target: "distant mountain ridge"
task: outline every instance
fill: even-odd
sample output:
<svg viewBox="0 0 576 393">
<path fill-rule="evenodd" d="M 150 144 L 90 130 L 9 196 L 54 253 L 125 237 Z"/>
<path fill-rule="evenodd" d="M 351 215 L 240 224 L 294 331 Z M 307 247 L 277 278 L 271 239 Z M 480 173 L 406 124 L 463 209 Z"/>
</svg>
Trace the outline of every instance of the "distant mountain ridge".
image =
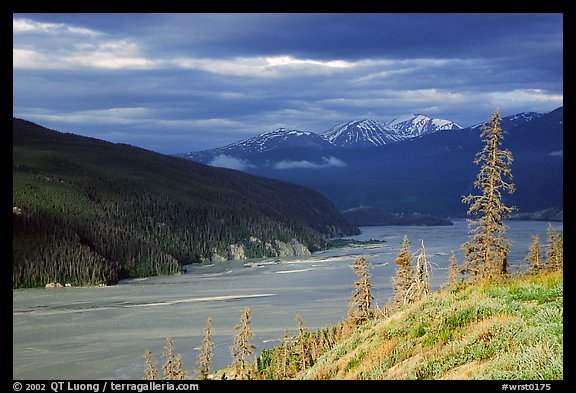
<svg viewBox="0 0 576 393">
<path fill-rule="evenodd" d="M 388 123 L 384 123 L 374 119 L 353 120 L 336 125 L 323 132 L 319 133 L 282 128 L 272 131 L 266 132 L 252 138 L 233 143 L 223 147 L 196 152 L 180 153 L 177 156 L 209 164 L 213 162 L 216 157 L 223 155 L 241 158 L 251 154 L 283 149 L 296 148 L 325 150 L 342 149 L 359 149 L 383 146 L 439 131 L 458 130 L 463 128 L 452 121 L 436 118 L 432 118 L 419 114 L 415 114 L 407 117 L 395 119 Z"/>
<path fill-rule="evenodd" d="M 418 114 L 385 123 L 365 120 L 343 123 L 329 131 L 349 145 L 308 148 L 294 144 L 290 146 L 279 144 L 272 150 L 256 153 L 247 153 L 241 149 L 227 151 L 228 158 L 237 157 L 241 165 L 236 168 L 251 173 L 301 184 L 314 189 L 325 195 L 342 211 L 361 206 L 372 206 L 393 214 L 409 214 L 416 212 L 443 217 L 464 217 L 467 209 L 461 202 L 462 197 L 474 191 L 474 181 L 479 168 L 473 163 L 476 153 L 483 149 L 479 130 L 484 123 L 465 128 L 457 128 L 445 121 L 431 119 L 427 122 L 437 126 L 434 132 L 428 131 Z M 523 112 L 502 117 L 501 126 L 505 132 L 503 146 L 512 151 L 514 158 L 512 169 L 517 190 L 514 194 L 505 196 L 506 200 L 520 209 L 517 213 L 536 212 L 550 208 L 563 210 L 563 106 L 548 113 Z M 217 164 L 211 151 L 182 156 L 203 162 Z M 376 140 L 376 127 L 396 137 L 388 140 Z M 392 131 L 390 124 L 399 128 Z M 357 141 L 356 148 L 351 146 Z"/>
<path fill-rule="evenodd" d="M 362 120 L 355 120 L 339 124 L 319 135 L 336 147 L 349 148 L 361 148 L 379 146 L 400 141 L 406 138 L 397 133 L 396 130 L 383 123 L 373 119 L 366 119 Z"/>
<path fill-rule="evenodd" d="M 241 148 L 250 153 L 255 153 L 268 151 L 277 149 L 279 146 L 284 147 L 293 147 L 316 148 L 320 149 L 332 146 L 327 141 L 315 133 L 311 132 L 295 130 L 291 130 L 284 128 L 280 128 L 273 131 L 267 132 L 255 137 L 226 146 L 221 149 L 222 153 L 233 147 Z"/>
<path fill-rule="evenodd" d="M 545 114 L 533 112 L 522 112 L 520 113 L 504 117 L 501 120 L 501 126 L 503 130 L 506 130 L 519 125 L 527 123 L 540 118 L 544 116 Z M 480 128 L 487 123 L 483 122 L 478 124 L 477 124 L 470 127 L 471 129 L 475 129 Z"/>
<path fill-rule="evenodd" d="M 358 226 L 384 226 L 388 225 L 401 226 L 442 226 L 453 225 L 453 222 L 447 219 L 424 214 L 415 213 L 409 214 L 391 214 L 377 208 L 368 206 L 360 206 L 360 207 L 349 209 L 341 213 L 352 224 Z"/>
<path fill-rule="evenodd" d="M 448 120 L 428 117 L 421 114 L 415 114 L 410 116 L 396 119 L 387 124 L 388 126 L 398 131 L 407 138 L 415 137 L 439 131 L 454 130 L 462 129 L 463 127 L 456 123 Z"/>
</svg>

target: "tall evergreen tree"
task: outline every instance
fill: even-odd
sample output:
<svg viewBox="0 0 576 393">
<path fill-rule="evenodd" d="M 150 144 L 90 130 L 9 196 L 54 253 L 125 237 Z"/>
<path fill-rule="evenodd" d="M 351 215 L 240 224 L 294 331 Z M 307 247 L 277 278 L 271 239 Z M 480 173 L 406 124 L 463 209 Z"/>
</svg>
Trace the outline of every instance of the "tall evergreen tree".
<svg viewBox="0 0 576 393">
<path fill-rule="evenodd" d="M 306 331 L 304 327 L 303 321 L 300 314 L 296 314 L 296 319 L 298 326 L 298 337 L 296 343 L 296 350 L 298 357 L 298 366 L 299 370 L 303 370 L 310 366 L 310 358 L 308 342 L 306 339 Z"/>
<path fill-rule="evenodd" d="M 453 249 L 451 255 L 449 259 L 448 272 L 448 282 L 446 287 L 448 290 L 452 290 L 458 287 L 458 279 L 459 269 L 457 260 L 454 252 Z"/>
<path fill-rule="evenodd" d="M 558 235 L 550 223 L 547 230 L 548 238 L 546 257 L 546 271 L 555 271 L 563 269 L 563 237 Z"/>
<path fill-rule="evenodd" d="M 164 374 L 164 379 L 169 380 L 182 380 L 186 378 L 185 372 L 184 372 L 182 364 L 182 359 L 181 354 L 174 356 L 174 348 L 173 341 L 171 337 L 167 337 L 165 349 L 163 355 L 165 361 L 162 367 Z"/>
<path fill-rule="evenodd" d="M 245 308 L 241 314 L 241 322 L 233 328 L 237 331 L 231 352 L 234 362 L 234 366 L 237 379 L 250 379 L 249 365 L 247 358 L 256 351 L 256 346 L 250 342 L 254 335 L 251 330 L 250 325 L 251 311 L 249 308 Z"/>
<path fill-rule="evenodd" d="M 146 376 L 145 380 L 154 380 L 159 379 L 159 372 L 157 366 L 157 361 L 153 360 L 152 358 L 152 354 L 150 350 L 146 350 L 144 355 L 146 364 L 145 374 Z"/>
<path fill-rule="evenodd" d="M 509 240 L 504 237 L 507 228 L 503 221 L 516 208 L 505 205 L 502 199 L 502 192 L 514 193 L 515 189 L 512 179 L 511 165 L 513 160 L 512 152 L 500 148 L 503 138 L 503 132 L 500 125 L 500 115 L 497 110 L 487 124 L 482 127 L 481 138 L 485 145 L 483 149 L 477 154 L 474 163 L 480 165 L 480 170 L 474 183 L 475 187 L 481 191 L 480 195 L 469 195 L 463 198 L 463 202 L 470 205 L 468 215 L 480 216 L 476 219 L 469 219 L 470 235 L 469 239 L 463 246 L 465 253 L 465 259 L 463 265 L 464 271 L 472 274 L 474 280 L 481 279 L 491 280 L 500 278 L 507 273 L 507 263 L 509 248 Z"/>
<path fill-rule="evenodd" d="M 415 271 L 415 276 L 413 281 L 413 285 L 414 289 L 413 291 L 414 295 L 412 297 L 414 302 L 415 301 L 422 299 L 428 295 L 433 291 L 429 282 L 429 269 L 424 245 L 424 241 L 422 239 L 421 244 L 421 250 L 418 256 Z"/>
<path fill-rule="evenodd" d="M 396 268 L 396 272 L 393 279 L 394 299 L 394 305 L 399 306 L 409 303 L 409 291 L 413 281 L 414 272 L 413 271 L 412 262 L 413 258 L 410 252 L 410 244 L 407 235 L 404 236 L 401 249 L 395 260 Z"/>
<path fill-rule="evenodd" d="M 280 352 L 276 360 L 277 363 L 275 369 L 275 378 L 283 380 L 288 378 L 290 374 L 290 370 L 289 347 L 288 349 L 289 342 L 288 329 L 285 329 L 282 336 L 281 340 L 282 344 L 278 351 Z"/>
<path fill-rule="evenodd" d="M 373 318 L 374 313 L 372 307 L 372 286 L 370 280 L 369 268 L 371 267 L 364 256 L 362 256 L 354 260 L 352 267 L 358 279 L 354 283 L 354 290 L 350 302 L 350 306 L 347 319 L 350 324 L 355 327 L 362 325 Z"/>
<path fill-rule="evenodd" d="M 205 334 L 202 346 L 199 354 L 197 360 L 197 364 L 199 368 L 198 377 L 201 380 L 207 380 L 210 372 L 210 366 L 212 355 L 213 348 L 212 335 L 212 319 L 210 316 L 207 321 L 206 326 L 204 330 Z"/>
<path fill-rule="evenodd" d="M 529 248 L 528 254 L 525 258 L 526 261 L 530 263 L 528 270 L 528 274 L 537 274 L 542 268 L 542 257 L 540 245 L 540 237 L 537 235 L 532 235 L 532 242 Z"/>
</svg>

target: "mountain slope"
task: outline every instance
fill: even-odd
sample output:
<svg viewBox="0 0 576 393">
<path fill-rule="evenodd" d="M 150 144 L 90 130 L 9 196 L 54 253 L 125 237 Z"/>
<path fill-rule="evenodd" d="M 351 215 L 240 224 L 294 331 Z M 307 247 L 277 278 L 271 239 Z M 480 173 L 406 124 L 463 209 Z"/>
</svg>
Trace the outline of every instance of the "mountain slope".
<svg viewBox="0 0 576 393">
<path fill-rule="evenodd" d="M 388 127 L 396 130 L 398 135 L 403 137 L 403 139 L 415 137 L 432 133 L 439 131 L 463 129 L 463 127 L 449 120 L 428 117 L 421 114 L 416 114 L 409 116 L 395 119 L 388 123 Z"/>
<path fill-rule="evenodd" d="M 541 118 L 544 114 L 533 112 L 522 112 L 517 114 L 503 117 L 501 120 L 501 125 L 502 129 L 506 130 L 532 121 Z M 483 122 L 476 125 L 469 127 L 473 129 L 479 128 L 488 123 Z"/>
<path fill-rule="evenodd" d="M 233 143 L 223 147 L 203 151 L 177 154 L 176 156 L 216 166 L 227 166 L 218 164 L 226 163 L 226 160 L 218 159 L 218 157 L 233 158 L 239 160 L 245 157 L 279 149 L 292 148 L 292 147 L 322 150 L 331 149 L 332 145 L 327 141 L 315 133 L 306 131 L 290 130 L 284 128 L 279 129 L 261 134 L 252 138 Z"/>
<path fill-rule="evenodd" d="M 407 307 L 386 319 L 370 322 L 358 328 L 354 334 L 322 355 L 313 366 L 297 374 L 297 379 L 351 379 L 404 380 L 413 379 L 552 380 L 563 379 L 563 284 L 561 271 L 547 275 L 516 279 L 509 283 L 472 286 L 450 293 L 442 292 L 433 294 L 422 301 Z"/>
<path fill-rule="evenodd" d="M 470 284 L 463 281 L 457 288 L 440 290 L 410 305 L 404 305 L 384 315 L 377 311 L 375 318 L 350 331 L 345 320 L 318 330 L 291 337 L 284 336 L 281 345 L 263 350 L 256 360 L 256 379 L 317 380 L 563 380 L 563 272 L 559 271 L 546 273 L 542 271 L 536 275 L 517 275 L 503 282 Z M 211 379 L 227 379 L 236 372 L 232 366 L 209 375 Z"/>
<path fill-rule="evenodd" d="M 321 134 L 323 138 L 330 142 L 333 146 L 341 148 L 361 148 L 379 146 L 397 142 L 406 138 L 397 134 L 394 129 L 390 128 L 385 124 L 376 120 L 370 119 L 364 120 L 355 120 L 337 125 Z"/>
<path fill-rule="evenodd" d="M 228 149 L 234 148 L 241 148 L 247 153 L 253 153 L 274 150 L 280 147 L 294 147 L 315 148 L 319 149 L 331 147 L 328 143 L 313 132 L 294 130 L 289 130 L 285 128 L 280 128 L 271 132 L 267 132 L 253 138 L 233 144 L 223 148 L 224 152 Z"/>
<path fill-rule="evenodd" d="M 115 283 L 119 278 L 178 272 L 180 265 L 211 259 L 274 256 L 298 249 L 316 250 L 324 247 L 328 236 L 358 233 L 357 229 L 346 222 L 331 203 L 318 193 L 300 186 L 225 169 L 219 169 L 121 144 L 115 144 L 71 134 L 63 134 L 20 119 L 13 119 L 13 287 L 44 285 L 53 281 L 75 285 Z"/>
</svg>

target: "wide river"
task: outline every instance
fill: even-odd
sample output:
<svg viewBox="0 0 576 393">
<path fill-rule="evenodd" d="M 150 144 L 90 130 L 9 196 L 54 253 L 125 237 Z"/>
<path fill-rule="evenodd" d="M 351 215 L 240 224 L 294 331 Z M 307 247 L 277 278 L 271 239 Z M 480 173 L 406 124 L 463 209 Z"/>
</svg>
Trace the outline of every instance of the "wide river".
<svg viewBox="0 0 576 393">
<path fill-rule="evenodd" d="M 394 259 L 400 248 L 404 234 L 408 235 L 412 252 L 416 253 L 424 239 L 428 260 L 432 264 L 431 281 L 435 292 L 446 282 L 449 255 L 454 249 L 460 264 L 462 260 L 461 244 L 467 240 L 468 230 L 465 220 L 454 220 L 454 226 L 436 227 L 409 227 L 387 226 L 361 228 L 363 234 L 353 237 L 360 240 L 377 239 L 385 243 L 332 249 L 301 258 L 247 260 L 190 266 L 187 274 L 121 281 L 118 285 L 102 288 L 85 288 L 23 289 L 13 290 L 13 379 L 144 379 L 144 350 L 150 349 L 160 366 L 164 360 L 160 357 L 168 335 L 173 338 L 176 352 L 182 354 L 184 367 L 188 371 L 195 370 L 198 351 L 207 317 L 213 317 L 213 339 L 215 343 L 212 368 L 223 368 L 231 363 L 230 349 L 234 333 L 234 325 L 238 324 L 242 308 L 249 307 L 252 311 L 252 330 L 258 351 L 277 345 L 284 329 L 288 327 L 290 335 L 296 335 L 296 314 L 300 314 L 307 329 L 312 330 L 332 324 L 345 317 L 355 277 L 351 268 L 352 261 L 359 256 L 366 256 L 371 265 L 373 293 L 377 305 L 384 306 L 392 295 L 391 282 L 395 270 Z M 511 240 L 510 270 L 525 269 L 524 260 L 533 234 L 540 234 L 542 250 L 545 251 L 547 222 L 529 221 L 510 221 L 508 235 Z M 564 224 L 556 222 L 552 226 L 561 232 Z"/>
</svg>

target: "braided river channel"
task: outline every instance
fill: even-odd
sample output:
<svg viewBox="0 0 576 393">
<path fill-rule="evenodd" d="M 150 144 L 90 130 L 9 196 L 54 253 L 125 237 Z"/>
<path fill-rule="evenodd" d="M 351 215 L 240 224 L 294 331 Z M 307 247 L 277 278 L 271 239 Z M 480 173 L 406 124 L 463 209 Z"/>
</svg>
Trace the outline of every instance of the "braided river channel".
<svg viewBox="0 0 576 393">
<path fill-rule="evenodd" d="M 356 257 L 365 256 L 371 265 L 374 302 L 382 308 L 392 295 L 392 278 L 395 272 L 394 261 L 406 233 L 411 243 L 411 251 L 416 254 L 423 239 L 431 269 L 430 280 L 435 292 L 447 281 L 447 268 L 450 254 L 453 249 L 460 264 L 463 256 L 461 245 L 468 239 L 468 227 L 465 219 L 456 219 L 453 226 L 420 227 L 385 226 L 361 228 L 362 233 L 352 238 L 359 240 L 377 239 L 382 243 L 354 245 L 318 252 L 306 257 L 272 258 L 189 265 L 186 274 L 125 280 L 114 286 L 99 288 L 42 288 L 13 290 L 13 379 L 144 379 L 144 352 L 148 348 L 161 366 L 163 360 L 161 356 L 168 336 L 173 338 L 175 353 L 182 353 L 183 365 L 191 378 L 195 378 L 196 360 L 208 317 L 212 317 L 214 350 L 212 369 L 224 368 L 232 363 L 230 352 L 235 325 L 239 323 L 242 309 L 248 307 L 252 310 L 251 326 L 257 351 L 279 345 L 284 329 L 288 329 L 290 335 L 297 335 L 296 314 L 300 314 L 308 332 L 335 323 L 346 315 L 355 277 L 350 265 Z M 524 270 L 527 264 L 524 260 L 533 234 L 539 235 L 543 253 L 546 249 L 548 221 L 507 221 L 510 244 L 510 271 Z M 563 231 L 562 222 L 552 222 L 555 231 Z"/>
</svg>

